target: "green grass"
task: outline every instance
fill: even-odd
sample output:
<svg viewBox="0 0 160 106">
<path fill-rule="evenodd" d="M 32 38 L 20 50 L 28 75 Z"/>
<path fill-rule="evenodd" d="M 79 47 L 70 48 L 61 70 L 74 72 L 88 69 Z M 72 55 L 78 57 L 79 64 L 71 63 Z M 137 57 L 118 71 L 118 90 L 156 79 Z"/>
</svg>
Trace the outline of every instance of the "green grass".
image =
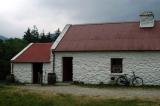
<svg viewBox="0 0 160 106">
<path fill-rule="evenodd" d="M 149 101 L 136 99 L 132 100 L 122 99 L 110 99 L 103 97 L 98 97 L 80 96 L 76 96 L 65 94 L 56 94 L 47 92 L 37 91 L 31 91 L 23 89 L 18 88 L 14 86 L 9 86 L 1 85 L 0 88 L 0 106 L 159 106 L 160 104 L 160 102 L 158 101 Z"/>
</svg>

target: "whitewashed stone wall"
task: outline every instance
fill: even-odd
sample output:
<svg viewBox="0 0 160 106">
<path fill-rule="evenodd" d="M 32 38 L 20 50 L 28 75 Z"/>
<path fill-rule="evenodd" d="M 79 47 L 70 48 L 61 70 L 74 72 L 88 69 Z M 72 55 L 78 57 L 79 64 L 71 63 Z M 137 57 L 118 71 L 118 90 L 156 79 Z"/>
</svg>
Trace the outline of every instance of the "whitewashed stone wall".
<svg viewBox="0 0 160 106">
<path fill-rule="evenodd" d="M 48 73 L 53 73 L 53 55 L 51 53 L 50 63 L 44 63 L 43 66 L 43 83 L 46 84 L 48 83 L 47 79 L 48 81 Z"/>
<path fill-rule="evenodd" d="M 33 74 L 32 63 L 13 63 L 13 73 L 15 76 L 16 80 L 22 83 L 33 83 Z M 50 63 L 43 63 L 43 76 L 42 80 L 43 78 L 43 83 L 46 84 L 48 83 L 47 79 L 48 77 L 48 73 L 53 73 L 53 57 L 51 54 Z"/>
<path fill-rule="evenodd" d="M 61 52 L 55 53 L 55 70 L 54 70 L 57 76 L 57 80 L 61 82 L 62 80 L 62 67 L 63 69 L 62 62 L 62 57 L 73 57 L 73 81 L 81 81 L 85 83 L 96 84 L 100 84 L 98 83 L 103 82 L 107 84 L 111 82 L 110 78 L 111 76 L 111 58 L 123 58 L 123 73 L 129 74 L 133 74 L 130 72 L 135 71 L 136 75 L 144 79 L 144 84 L 151 85 L 160 85 L 160 52 L 155 52 L 157 51 L 154 52 Z"/>
<path fill-rule="evenodd" d="M 28 63 L 13 63 L 13 74 L 15 75 L 15 79 L 20 82 L 23 83 L 32 83 L 32 64 Z"/>
</svg>

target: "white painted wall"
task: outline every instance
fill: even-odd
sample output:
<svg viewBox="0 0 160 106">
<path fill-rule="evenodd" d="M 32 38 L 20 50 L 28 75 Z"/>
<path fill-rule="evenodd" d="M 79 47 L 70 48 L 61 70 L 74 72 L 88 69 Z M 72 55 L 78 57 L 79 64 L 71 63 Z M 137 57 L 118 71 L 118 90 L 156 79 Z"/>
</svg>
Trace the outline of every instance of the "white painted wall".
<svg viewBox="0 0 160 106">
<path fill-rule="evenodd" d="M 22 83 L 32 83 L 33 81 L 33 74 L 32 63 L 13 63 L 13 73 L 15 76 L 16 80 Z M 53 73 L 53 57 L 51 53 L 50 63 L 43 63 L 43 83 L 46 84 L 48 83 L 47 79 L 48 77 L 48 73 Z"/>
<path fill-rule="evenodd" d="M 48 73 L 53 73 L 53 55 L 51 53 L 50 62 L 51 63 L 44 63 L 43 66 L 43 83 L 46 84 L 48 83 L 47 79 L 48 81 Z"/>
<path fill-rule="evenodd" d="M 13 63 L 13 74 L 15 75 L 15 79 L 20 82 L 23 83 L 32 83 L 32 64 L 28 63 Z"/>
<path fill-rule="evenodd" d="M 33 76 L 32 76 L 33 74 L 32 63 L 13 63 L 13 73 L 15 76 L 16 80 L 22 83 L 33 83 Z M 48 74 L 49 73 L 53 73 L 53 66 L 52 62 L 48 63 L 43 63 L 43 83 L 45 84 L 49 83 L 47 82 Z"/>
<path fill-rule="evenodd" d="M 135 71 L 136 75 L 142 77 L 144 81 L 145 84 L 152 85 L 160 85 L 160 52 L 58 52 L 56 53 L 55 54 L 55 72 L 57 76 L 57 80 L 61 82 L 62 80 L 62 57 L 73 57 L 73 81 L 81 81 L 85 83 L 96 84 L 100 84 L 98 83 L 103 82 L 107 84 L 110 83 L 111 71 L 111 58 L 123 58 L 123 73 L 130 74 L 131 74 L 132 71 Z"/>
</svg>

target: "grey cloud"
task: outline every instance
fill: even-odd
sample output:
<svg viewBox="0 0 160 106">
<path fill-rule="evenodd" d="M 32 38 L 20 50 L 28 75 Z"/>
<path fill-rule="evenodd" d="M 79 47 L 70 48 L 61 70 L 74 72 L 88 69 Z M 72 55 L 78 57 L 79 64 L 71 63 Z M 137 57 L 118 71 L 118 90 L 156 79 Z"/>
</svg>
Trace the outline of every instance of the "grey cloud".
<svg viewBox="0 0 160 106">
<path fill-rule="evenodd" d="M 160 5 L 159 7 L 160 1 L 158 0 L 82 0 L 30 0 L 23 0 L 25 4 L 20 4 L 23 5 L 11 14 L 4 15 L 0 13 L 0 17 L 4 17 L 5 20 L 0 20 L 0 35 L 3 34 L 17 36 L 22 36 L 27 27 L 30 27 L 34 25 L 37 25 L 40 31 L 44 29 L 46 32 L 49 31 L 53 32 L 56 28 L 60 27 L 61 29 L 67 24 L 91 23 L 103 22 L 107 22 L 128 21 L 134 21 L 139 19 L 139 13 L 146 10 L 153 11 L 157 20 L 160 16 Z M 10 27 L 6 27 L 8 26 L 12 26 Z"/>
<path fill-rule="evenodd" d="M 160 1 L 156 0 L 132 0 L 134 1 L 128 0 L 121 0 L 117 1 L 111 0 L 87 0 L 83 1 L 77 0 L 69 0 L 71 1 L 65 0 L 61 0 L 57 1 L 51 0 L 47 0 L 44 2 L 45 1 L 38 2 L 42 5 L 43 3 L 43 5 L 53 9 L 55 8 L 59 10 L 59 13 L 64 13 L 68 14 L 73 21 L 76 20 L 79 22 L 94 22 L 113 21 L 121 21 L 134 20 L 138 20 L 138 16 L 140 12 L 147 10 L 149 10 L 155 12 L 156 16 L 158 13 L 158 11 L 160 8 L 158 5 L 160 4 Z M 157 17 L 159 17 L 158 15 Z M 53 5 L 54 4 L 56 5 Z"/>
</svg>

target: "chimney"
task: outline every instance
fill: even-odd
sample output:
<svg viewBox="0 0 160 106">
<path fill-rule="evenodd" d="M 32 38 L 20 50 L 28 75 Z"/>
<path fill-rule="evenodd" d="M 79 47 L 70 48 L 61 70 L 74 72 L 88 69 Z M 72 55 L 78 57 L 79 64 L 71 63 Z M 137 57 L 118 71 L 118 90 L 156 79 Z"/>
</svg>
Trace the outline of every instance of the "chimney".
<svg viewBox="0 0 160 106">
<path fill-rule="evenodd" d="M 143 12 L 139 15 L 140 17 L 140 28 L 150 28 L 154 27 L 154 14 L 152 12 L 146 11 L 144 12 Z"/>
</svg>

